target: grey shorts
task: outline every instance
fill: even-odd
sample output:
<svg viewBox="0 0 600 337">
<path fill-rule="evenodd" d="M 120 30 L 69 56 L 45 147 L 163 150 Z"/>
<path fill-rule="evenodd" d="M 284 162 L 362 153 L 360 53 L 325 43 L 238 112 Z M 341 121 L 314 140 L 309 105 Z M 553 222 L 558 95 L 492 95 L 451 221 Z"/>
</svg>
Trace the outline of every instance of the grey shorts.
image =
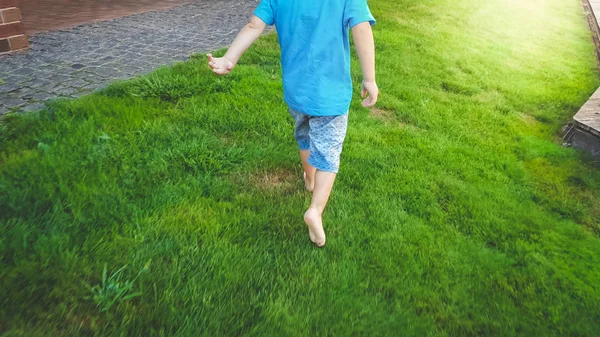
<svg viewBox="0 0 600 337">
<path fill-rule="evenodd" d="M 295 137 L 299 146 L 300 150 L 310 150 L 310 155 L 308 159 L 308 163 L 319 170 L 329 172 L 338 173 L 343 144 L 346 135 L 348 119 L 348 114 L 336 116 L 311 116 L 290 109 L 290 113 L 295 122 Z"/>
</svg>

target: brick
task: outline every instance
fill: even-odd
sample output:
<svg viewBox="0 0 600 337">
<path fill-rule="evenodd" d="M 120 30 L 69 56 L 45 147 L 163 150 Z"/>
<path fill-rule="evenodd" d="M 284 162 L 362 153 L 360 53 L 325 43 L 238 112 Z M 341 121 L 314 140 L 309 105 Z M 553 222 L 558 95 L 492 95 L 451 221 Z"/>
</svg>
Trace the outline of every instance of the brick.
<svg viewBox="0 0 600 337">
<path fill-rule="evenodd" d="M 6 9 L 0 10 L 0 15 L 3 19 L 3 23 L 8 23 L 17 22 L 21 21 L 22 18 L 20 10 L 17 8 L 8 8 L 10 9 Z"/>
<path fill-rule="evenodd" d="M 29 47 L 29 42 L 27 36 L 23 35 L 18 35 L 20 36 L 13 36 L 8 39 L 10 45 L 11 51 L 13 51 L 30 48 Z"/>
<path fill-rule="evenodd" d="M 16 0 L 0 0 L 0 9 L 8 8 L 13 7 L 17 7 Z"/>
<path fill-rule="evenodd" d="M 0 53 L 4 53 L 10 51 L 10 45 L 8 39 L 0 39 Z"/>
<path fill-rule="evenodd" d="M 17 23 L 0 24 L 0 39 L 12 36 L 24 34 L 24 27 L 22 23 L 20 22 L 15 22 Z"/>
</svg>

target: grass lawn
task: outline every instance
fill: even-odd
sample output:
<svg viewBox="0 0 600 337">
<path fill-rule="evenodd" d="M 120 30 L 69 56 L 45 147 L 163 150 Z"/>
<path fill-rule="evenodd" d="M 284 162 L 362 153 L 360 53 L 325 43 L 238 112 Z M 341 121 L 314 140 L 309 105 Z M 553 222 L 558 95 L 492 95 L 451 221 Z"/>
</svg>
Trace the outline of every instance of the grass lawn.
<svg viewBox="0 0 600 337">
<path fill-rule="evenodd" d="M 301 217 L 311 197 L 304 191 L 290 117 L 283 102 L 276 35 L 270 34 L 260 40 L 230 77 L 212 77 L 203 57 L 124 82 L 78 100 L 53 102 L 41 113 L 6 117 L 0 124 L 0 336 L 572 336 L 600 336 L 600 171 L 589 158 L 560 144 L 559 131 L 599 84 L 596 62 L 588 29 L 579 0 L 370 0 L 377 23 L 375 27 L 378 55 L 378 81 L 383 94 L 377 110 L 361 109 L 358 98 L 353 103 L 340 174 L 325 219 L 328 243 L 324 250 L 312 247 Z M 354 78 L 359 84 L 361 74 L 355 61 Z"/>
</svg>

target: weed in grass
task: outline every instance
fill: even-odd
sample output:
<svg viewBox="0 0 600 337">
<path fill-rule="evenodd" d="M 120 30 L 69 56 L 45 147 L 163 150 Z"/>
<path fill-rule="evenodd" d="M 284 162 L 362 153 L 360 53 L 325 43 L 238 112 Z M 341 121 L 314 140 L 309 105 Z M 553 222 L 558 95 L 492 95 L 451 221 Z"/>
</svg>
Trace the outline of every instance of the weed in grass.
<svg viewBox="0 0 600 337">
<path fill-rule="evenodd" d="M 101 284 L 90 287 L 91 296 L 85 298 L 88 299 L 92 299 L 101 310 L 102 311 L 108 311 L 116 302 L 123 302 L 142 295 L 142 293 L 134 291 L 135 284 L 141 274 L 148 271 L 150 264 L 150 260 L 137 275 L 137 276 L 130 280 L 123 280 L 123 273 L 127 267 L 127 265 L 120 268 L 109 276 L 108 275 L 107 265 L 105 264 L 103 271 Z"/>
</svg>

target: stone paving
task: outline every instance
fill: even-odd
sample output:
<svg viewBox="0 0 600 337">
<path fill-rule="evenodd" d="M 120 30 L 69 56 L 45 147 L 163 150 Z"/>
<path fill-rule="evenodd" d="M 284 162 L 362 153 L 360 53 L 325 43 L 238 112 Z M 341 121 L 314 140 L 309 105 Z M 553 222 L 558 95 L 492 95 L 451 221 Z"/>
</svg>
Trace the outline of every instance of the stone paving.
<svg viewBox="0 0 600 337">
<path fill-rule="evenodd" d="M 43 33 L 30 37 L 31 49 L 28 53 L 5 56 L 0 56 L 0 117 L 9 111 L 31 111 L 41 109 L 45 101 L 57 97 L 75 98 L 92 92 L 116 80 L 123 79 L 150 72 L 159 66 L 187 59 L 190 54 L 210 51 L 231 43 L 238 31 L 247 21 L 260 0 L 239 0 L 235 1 L 219 0 L 199 0 L 193 3 L 165 10 L 133 15 L 103 22 L 82 25 L 68 30 Z"/>
</svg>

